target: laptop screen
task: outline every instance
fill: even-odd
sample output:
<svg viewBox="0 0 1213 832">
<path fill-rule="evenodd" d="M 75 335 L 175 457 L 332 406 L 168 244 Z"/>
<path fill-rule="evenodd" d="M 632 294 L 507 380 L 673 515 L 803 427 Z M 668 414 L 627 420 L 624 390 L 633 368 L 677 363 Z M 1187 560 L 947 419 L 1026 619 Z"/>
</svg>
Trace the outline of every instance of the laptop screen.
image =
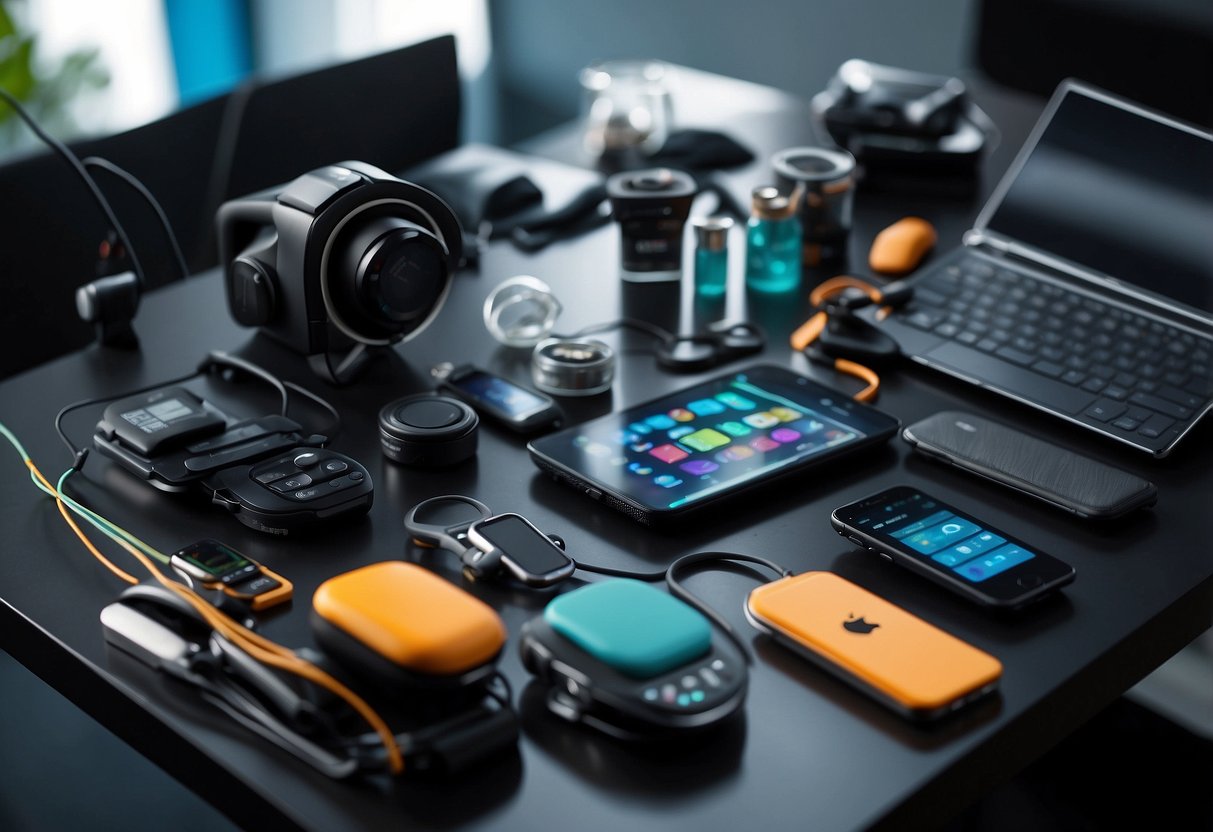
<svg viewBox="0 0 1213 832">
<path fill-rule="evenodd" d="M 977 226 L 1012 243 L 1024 245 L 1083 268 L 1211 315 L 1213 311 L 1213 135 L 1170 121 L 1096 91 L 1068 84 L 1059 90 L 1036 131 L 1004 181 Z"/>
</svg>

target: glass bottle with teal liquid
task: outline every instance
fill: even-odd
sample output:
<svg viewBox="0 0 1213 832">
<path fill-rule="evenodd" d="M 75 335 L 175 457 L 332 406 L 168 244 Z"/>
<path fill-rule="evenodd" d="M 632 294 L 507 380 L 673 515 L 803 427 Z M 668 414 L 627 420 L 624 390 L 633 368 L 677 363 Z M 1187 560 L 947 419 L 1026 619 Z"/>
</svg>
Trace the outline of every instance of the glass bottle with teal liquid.
<svg viewBox="0 0 1213 832">
<path fill-rule="evenodd" d="M 795 212 L 795 201 L 772 186 L 762 186 L 752 190 L 752 214 L 747 224 L 746 247 L 746 283 L 748 288 L 767 293 L 780 293 L 797 289 L 801 279 L 802 231 L 799 219 Z"/>
<path fill-rule="evenodd" d="M 700 296 L 713 298 L 722 296 L 726 293 L 728 280 L 728 235 L 734 223 L 732 219 L 726 216 L 710 216 L 692 220 L 696 241 L 694 268 L 694 282 L 696 291 Z"/>
</svg>

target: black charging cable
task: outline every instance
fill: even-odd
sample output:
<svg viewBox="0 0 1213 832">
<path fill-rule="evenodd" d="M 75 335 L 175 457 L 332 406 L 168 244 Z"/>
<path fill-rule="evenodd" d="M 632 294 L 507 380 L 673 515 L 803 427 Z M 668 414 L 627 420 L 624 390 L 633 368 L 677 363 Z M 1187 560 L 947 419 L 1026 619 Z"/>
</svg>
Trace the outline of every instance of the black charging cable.
<svg viewBox="0 0 1213 832">
<path fill-rule="evenodd" d="M 91 168 L 104 170 L 121 180 L 138 193 L 155 213 L 171 249 L 181 275 L 183 279 L 189 277 L 189 270 L 185 258 L 167 215 L 160 203 L 146 186 L 135 176 L 121 167 L 101 157 L 91 156 L 82 160 L 82 164 L 86 169 Z"/>
<path fill-rule="evenodd" d="M 747 664 L 752 664 L 753 660 L 748 649 L 739 636 L 727 621 L 717 612 L 686 589 L 679 577 L 685 570 L 709 563 L 751 564 L 763 567 L 775 573 L 780 578 L 791 577 L 794 572 L 771 560 L 752 555 L 719 551 L 710 551 L 687 555 L 677 559 L 670 565 L 665 574 L 665 581 L 672 595 L 691 605 L 710 619 L 728 636 L 739 649 L 746 660 Z"/>
<path fill-rule="evenodd" d="M 552 334 L 553 338 L 568 340 L 619 329 L 635 330 L 657 339 L 658 347 L 647 352 L 655 356 L 662 368 L 677 372 L 698 372 L 758 352 L 765 346 L 765 337 L 758 327 L 748 322 L 719 321 L 707 325 L 706 329 L 686 335 L 677 335 L 653 323 L 637 318 L 625 317 L 585 327 L 571 334 Z"/>
<path fill-rule="evenodd" d="M 0 95 L 36 136 L 48 146 L 73 169 L 88 189 L 116 235 L 125 248 L 141 289 L 145 289 L 147 285 L 145 273 L 126 232 L 95 180 L 91 177 L 78 157 L 61 142 L 45 131 L 13 95 L 0 86 Z"/>
<path fill-rule="evenodd" d="M 682 575 L 688 570 L 710 564 L 756 565 L 775 573 L 780 579 L 795 575 L 793 571 L 769 559 L 749 554 L 720 551 L 707 551 L 684 555 L 673 561 L 667 569 L 654 572 L 640 572 L 588 564 L 574 560 L 575 568 L 581 571 L 654 583 L 664 581 L 672 595 L 690 605 L 710 619 L 739 649 L 748 664 L 752 664 L 752 658 L 748 649 L 734 629 L 719 613 L 688 590 L 682 582 Z"/>
</svg>

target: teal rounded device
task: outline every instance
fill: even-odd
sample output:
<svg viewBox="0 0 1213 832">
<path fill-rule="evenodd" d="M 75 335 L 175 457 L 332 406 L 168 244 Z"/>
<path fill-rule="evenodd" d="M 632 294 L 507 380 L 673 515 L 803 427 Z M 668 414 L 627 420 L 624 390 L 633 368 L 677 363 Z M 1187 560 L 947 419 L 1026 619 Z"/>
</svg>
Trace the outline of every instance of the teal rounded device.
<svg viewBox="0 0 1213 832">
<path fill-rule="evenodd" d="M 554 598 L 540 615 L 522 627 L 519 649 L 525 666 L 547 687 L 547 706 L 554 714 L 573 722 L 581 722 L 614 736 L 631 739 L 707 728 L 736 713 L 743 702 L 749 678 L 744 657 L 733 643 L 715 633 L 706 617 L 686 603 L 644 582 L 619 578 L 591 583 Z"/>
</svg>

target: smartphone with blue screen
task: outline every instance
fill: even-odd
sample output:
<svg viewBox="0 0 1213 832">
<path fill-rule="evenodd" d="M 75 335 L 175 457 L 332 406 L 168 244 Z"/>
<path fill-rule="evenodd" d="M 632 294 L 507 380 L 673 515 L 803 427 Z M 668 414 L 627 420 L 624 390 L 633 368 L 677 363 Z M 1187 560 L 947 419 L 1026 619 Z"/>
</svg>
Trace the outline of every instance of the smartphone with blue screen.
<svg viewBox="0 0 1213 832">
<path fill-rule="evenodd" d="M 908 486 L 897 486 L 836 509 L 830 519 L 835 530 L 852 542 L 928 578 L 977 603 L 991 607 L 1017 609 L 1044 598 L 1075 580 L 1074 567 L 928 494 Z"/>
</svg>

